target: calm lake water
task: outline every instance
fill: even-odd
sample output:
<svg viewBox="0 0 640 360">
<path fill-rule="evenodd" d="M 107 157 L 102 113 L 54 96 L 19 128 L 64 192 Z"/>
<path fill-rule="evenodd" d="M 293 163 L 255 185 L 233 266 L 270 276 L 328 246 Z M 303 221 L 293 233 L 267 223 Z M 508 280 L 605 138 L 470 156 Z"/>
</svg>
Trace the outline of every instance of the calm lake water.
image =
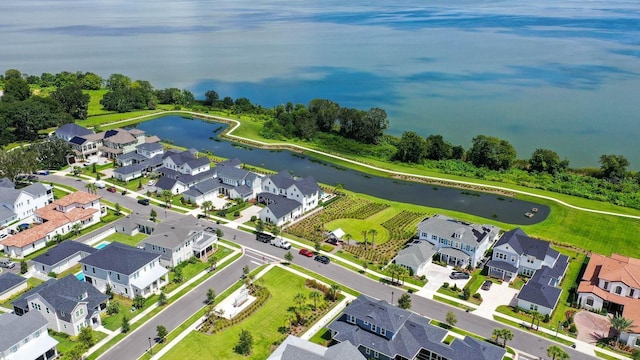
<svg viewBox="0 0 640 360">
<path fill-rule="evenodd" d="M 266 107 L 289 101 L 306 103 L 314 97 L 331 98 L 342 105 L 366 109 L 376 106 L 387 109 L 391 123 L 390 133 L 398 135 L 409 129 L 424 135 L 440 134 L 453 143 L 469 147 L 473 136 L 480 134 L 495 135 L 512 141 L 522 158 L 528 158 L 535 148 L 553 148 L 573 166 L 596 166 L 600 154 L 623 154 L 631 160 L 633 168 L 640 169 L 640 153 L 635 145 L 640 135 L 640 100 L 640 2 L 636 0 L 542 0 L 520 1 L 491 0 L 433 1 L 283 1 L 139 0 L 82 1 L 76 0 L 8 0 L 0 2 L 1 47 L 0 72 L 13 67 L 31 74 L 78 70 L 95 72 L 105 77 L 112 73 L 124 73 L 135 79 L 149 80 L 157 87 L 188 88 L 201 98 L 208 88 L 236 98 L 245 97 Z"/>
<path fill-rule="evenodd" d="M 175 116 L 168 116 L 138 124 L 136 127 L 158 136 L 165 140 L 171 140 L 177 145 L 212 151 L 215 155 L 227 158 L 239 158 L 242 162 L 278 171 L 290 171 L 297 176 L 312 176 L 319 182 L 331 185 L 342 184 L 345 189 L 390 200 L 458 211 L 515 224 L 532 224 L 540 222 L 548 216 L 550 209 L 546 206 L 492 194 L 473 192 L 457 189 L 396 180 L 368 175 L 340 167 L 286 151 L 272 151 L 246 147 L 233 146 L 230 142 L 219 139 L 217 136 L 227 125 L 194 119 L 190 120 Z M 533 218 L 528 218 L 523 215 L 534 207 L 539 210 Z"/>
</svg>

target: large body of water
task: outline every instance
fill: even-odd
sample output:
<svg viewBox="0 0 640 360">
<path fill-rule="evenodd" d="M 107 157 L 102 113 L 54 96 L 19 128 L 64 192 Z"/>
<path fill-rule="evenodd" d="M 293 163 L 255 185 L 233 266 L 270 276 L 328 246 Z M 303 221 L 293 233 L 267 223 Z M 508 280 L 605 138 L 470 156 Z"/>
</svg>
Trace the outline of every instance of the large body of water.
<svg viewBox="0 0 640 360">
<path fill-rule="evenodd" d="M 199 119 L 190 120 L 175 116 L 167 116 L 138 124 L 137 128 L 158 136 L 165 140 L 170 140 L 177 145 L 203 150 L 210 150 L 217 156 L 228 158 L 238 157 L 242 162 L 278 171 L 289 171 L 298 176 L 312 176 L 319 182 L 331 185 L 342 184 L 345 189 L 389 200 L 452 210 L 480 216 L 513 224 L 534 224 L 543 220 L 548 216 L 550 209 L 546 206 L 498 195 L 475 192 L 452 188 L 396 180 L 369 175 L 335 166 L 286 151 L 274 151 L 245 147 L 238 147 L 227 141 L 221 140 L 217 137 L 227 125 L 208 122 Z M 525 212 L 529 212 L 535 207 L 538 211 L 532 218 L 524 217 Z"/>
<path fill-rule="evenodd" d="M 266 107 L 289 101 L 306 103 L 314 97 L 330 98 L 345 106 L 362 108 L 381 107 L 389 113 L 392 135 L 413 129 L 422 135 L 440 134 L 453 143 L 469 147 L 473 136 L 481 133 L 506 138 L 515 145 L 520 158 L 528 158 L 535 148 L 553 148 L 574 167 L 597 166 L 600 154 L 622 154 L 631 160 L 633 168 L 640 169 L 640 152 L 634 146 L 640 136 L 640 100 L 640 3 L 636 0 L 542 0 L 520 1 L 491 0 L 429 1 L 319 1 L 108 0 L 81 1 L 75 0 L 0 1 L 1 72 L 12 67 L 31 74 L 66 71 L 93 71 L 105 77 L 115 72 L 150 81 L 157 87 L 190 88 L 199 98 L 210 88 L 225 96 L 246 97 Z"/>
</svg>

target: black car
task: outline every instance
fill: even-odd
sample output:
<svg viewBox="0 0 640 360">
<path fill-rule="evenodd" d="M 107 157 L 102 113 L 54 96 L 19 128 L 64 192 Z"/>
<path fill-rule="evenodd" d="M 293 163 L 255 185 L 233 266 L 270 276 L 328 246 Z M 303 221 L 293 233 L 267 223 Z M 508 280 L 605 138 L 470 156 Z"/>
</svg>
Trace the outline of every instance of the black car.
<svg viewBox="0 0 640 360">
<path fill-rule="evenodd" d="M 330 259 L 326 256 L 320 255 L 316 255 L 314 259 L 314 260 L 324 264 L 328 264 L 330 261 Z"/>
<path fill-rule="evenodd" d="M 148 206 L 150 203 L 149 199 L 143 198 L 144 199 L 139 199 L 137 202 L 142 205 Z"/>
<path fill-rule="evenodd" d="M 469 279 L 470 277 L 469 273 L 457 271 L 453 271 L 450 275 L 450 278 L 453 279 Z"/>
<path fill-rule="evenodd" d="M 487 280 L 482 284 L 481 289 L 487 291 L 491 288 L 492 282 L 489 280 Z"/>
</svg>

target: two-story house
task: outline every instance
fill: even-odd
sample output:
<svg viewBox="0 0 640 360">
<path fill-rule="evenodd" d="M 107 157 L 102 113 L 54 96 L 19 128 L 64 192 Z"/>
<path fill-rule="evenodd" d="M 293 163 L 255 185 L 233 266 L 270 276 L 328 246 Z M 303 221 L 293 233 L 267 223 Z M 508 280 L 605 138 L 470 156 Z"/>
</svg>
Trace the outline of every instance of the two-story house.
<svg viewBox="0 0 640 360">
<path fill-rule="evenodd" d="M 590 310 L 599 311 L 603 309 L 615 315 L 621 316 L 636 323 L 640 324 L 640 259 L 632 258 L 614 253 L 609 257 L 598 254 L 592 254 L 578 286 L 578 302 L 580 306 Z M 635 348 L 640 348 L 640 329 L 636 326 L 621 334 L 620 339 L 626 344 Z"/>
<path fill-rule="evenodd" d="M 134 152 L 130 152 L 120 155 L 116 158 L 116 162 L 120 167 L 115 169 L 113 173 L 114 178 L 126 182 L 141 177 L 146 173 L 149 173 L 162 166 L 164 151 L 163 146 L 159 143 L 144 143 L 136 146 Z"/>
<path fill-rule="evenodd" d="M 189 259 L 194 256 L 200 258 L 212 250 L 217 243 L 217 234 L 204 231 L 205 227 L 200 220 L 190 215 L 170 219 L 158 224 L 152 231 L 150 236 L 144 239 L 142 242 L 144 250 L 148 252 L 160 255 L 161 264 L 165 266 L 174 267 L 180 263 Z"/>
<path fill-rule="evenodd" d="M 55 130 L 55 137 L 59 138 L 68 142 L 74 137 L 79 136 L 84 136 L 89 135 L 95 133 L 91 130 L 81 126 L 74 123 L 68 123 L 61 126 Z"/>
<path fill-rule="evenodd" d="M 58 341 L 53 338 L 48 334 L 47 327 L 47 320 L 38 312 L 34 311 L 21 316 L 19 316 L 9 313 L 0 314 L 0 358 L 7 360 L 51 360 L 58 358 L 58 353 L 56 348 Z"/>
<path fill-rule="evenodd" d="M 168 270 L 160 264 L 160 254 L 152 253 L 124 244 L 113 242 L 93 254 L 86 257 L 80 261 L 85 280 L 103 293 L 108 284 L 114 293 L 133 299 L 137 294 L 146 297 L 159 292 L 168 282 Z"/>
<path fill-rule="evenodd" d="M 162 175 L 155 185 L 156 191 L 168 190 L 175 194 L 179 194 L 184 192 L 191 187 L 196 185 L 215 176 L 215 171 L 211 169 L 209 159 L 205 156 L 201 157 L 197 157 L 197 150 L 192 149 L 181 152 L 171 151 L 167 151 L 162 155 L 163 161 L 162 166 L 155 170 Z"/>
<path fill-rule="evenodd" d="M 49 329 L 59 332 L 63 332 L 73 336 L 78 335 L 83 327 L 89 327 L 96 328 L 102 325 L 100 315 L 105 310 L 109 297 L 101 293 L 89 284 L 81 281 L 72 274 L 60 279 L 51 279 L 28 291 L 13 302 L 14 313 L 19 316 L 32 311 L 40 313 L 47 320 Z"/>
<path fill-rule="evenodd" d="M 327 347 L 317 344 L 308 340 L 304 340 L 290 334 L 266 360 L 297 360 L 301 359 L 310 360 L 339 360 L 343 359 L 354 360 L 367 360 L 350 342 L 346 341 Z"/>
<path fill-rule="evenodd" d="M 550 314 L 558 303 L 561 293 L 560 284 L 568 267 L 569 257 L 551 248 L 550 243 L 542 240 L 531 238 L 519 228 L 504 233 L 493 249 L 492 259 L 487 263 L 489 276 L 495 277 L 509 282 L 519 274 L 530 278 L 520 291 L 516 297 L 518 306 L 526 310 L 535 310 L 542 314 Z"/>
<path fill-rule="evenodd" d="M 418 239 L 431 243 L 442 260 L 454 266 L 466 267 L 468 266 L 477 267 L 485 253 L 498 238 L 500 229 L 492 225 L 481 225 L 468 223 L 453 219 L 440 214 L 437 214 L 422 221 L 417 227 Z"/>
<path fill-rule="evenodd" d="M 37 209 L 41 208 L 54 201 L 53 189 L 50 185 L 39 183 L 34 183 L 17 190 L 11 181 L 7 178 L 6 186 L 0 186 L 0 227 L 5 226 L 13 222 L 26 219 L 33 215 Z"/>
<path fill-rule="evenodd" d="M 287 171 L 283 171 L 278 174 L 267 176 L 262 179 L 262 192 L 257 195 L 257 200 L 267 205 L 259 212 L 259 216 L 262 221 L 275 224 L 281 226 L 296 219 L 304 213 L 312 209 L 318 205 L 320 196 L 320 189 L 317 183 L 312 177 L 302 178 L 295 178 Z"/>
<path fill-rule="evenodd" d="M 67 240 L 54 247 L 50 248 L 47 252 L 32 259 L 33 266 L 34 270 L 44 274 L 54 273 L 59 274 L 68 269 L 76 265 L 83 258 L 98 251 L 98 249 L 77 241 Z"/>
<path fill-rule="evenodd" d="M 39 224 L 7 238 L 0 242 L 4 247 L 4 251 L 10 256 L 20 258 L 28 255 L 40 249 L 45 247 L 47 242 L 53 240 L 56 235 L 63 235 L 71 231 L 76 224 L 83 228 L 99 222 L 101 215 L 101 211 L 100 196 L 81 191 L 77 191 L 39 209 L 34 212 L 34 219 Z"/>
<path fill-rule="evenodd" d="M 502 359 L 506 352 L 504 348 L 466 336 L 461 339 L 457 337 L 452 342 L 447 342 L 448 331 L 432 325 L 429 319 L 392 305 L 382 300 L 376 300 L 365 295 L 361 295 L 349 304 L 339 316 L 326 327 L 330 330 L 331 339 L 336 342 L 350 341 L 368 359 L 396 360 L 421 359 L 456 360 L 460 359 L 471 360 L 488 360 Z"/>
</svg>

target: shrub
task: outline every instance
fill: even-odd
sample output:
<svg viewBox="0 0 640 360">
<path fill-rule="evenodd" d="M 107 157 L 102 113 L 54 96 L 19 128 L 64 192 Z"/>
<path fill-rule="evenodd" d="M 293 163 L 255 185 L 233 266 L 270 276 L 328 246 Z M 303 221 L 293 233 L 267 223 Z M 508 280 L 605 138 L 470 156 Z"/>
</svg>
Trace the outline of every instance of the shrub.
<svg viewBox="0 0 640 360">
<path fill-rule="evenodd" d="M 258 219 L 257 218 L 254 214 L 252 217 L 251 215 L 250 221 L 254 222 Z"/>
<path fill-rule="evenodd" d="M 550 316 L 549 314 L 545 314 L 543 320 L 544 323 L 548 323 L 550 320 Z"/>
<path fill-rule="evenodd" d="M 480 293 L 474 293 L 473 296 L 473 298 L 480 300 L 482 299 L 482 297 Z"/>
<path fill-rule="evenodd" d="M 117 301 L 111 301 L 107 307 L 106 311 L 107 313 L 107 315 L 113 315 L 119 313 L 120 309 L 119 304 Z"/>
<path fill-rule="evenodd" d="M 57 273 L 53 271 L 52 271 L 48 273 L 48 276 L 53 278 L 57 278 Z"/>
<path fill-rule="evenodd" d="M 449 284 L 448 282 L 444 282 L 442 286 L 442 287 L 446 289 L 449 288 Z"/>
<path fill-rule="evenodd" d="M 571 324 L 571 326 L 569 328 L 569 332 L 572 333 L 572 334 L 577 332 L 577 328 L 576 328 L 575 324 Z"/>
<path fill-rule="evenodd" d="M 470 296 L 470 291 L 467 287 L 463 288 L 463 293 L 462 291 L 461 298 L 464 300 L 468 300 Z"/>
</svg>

